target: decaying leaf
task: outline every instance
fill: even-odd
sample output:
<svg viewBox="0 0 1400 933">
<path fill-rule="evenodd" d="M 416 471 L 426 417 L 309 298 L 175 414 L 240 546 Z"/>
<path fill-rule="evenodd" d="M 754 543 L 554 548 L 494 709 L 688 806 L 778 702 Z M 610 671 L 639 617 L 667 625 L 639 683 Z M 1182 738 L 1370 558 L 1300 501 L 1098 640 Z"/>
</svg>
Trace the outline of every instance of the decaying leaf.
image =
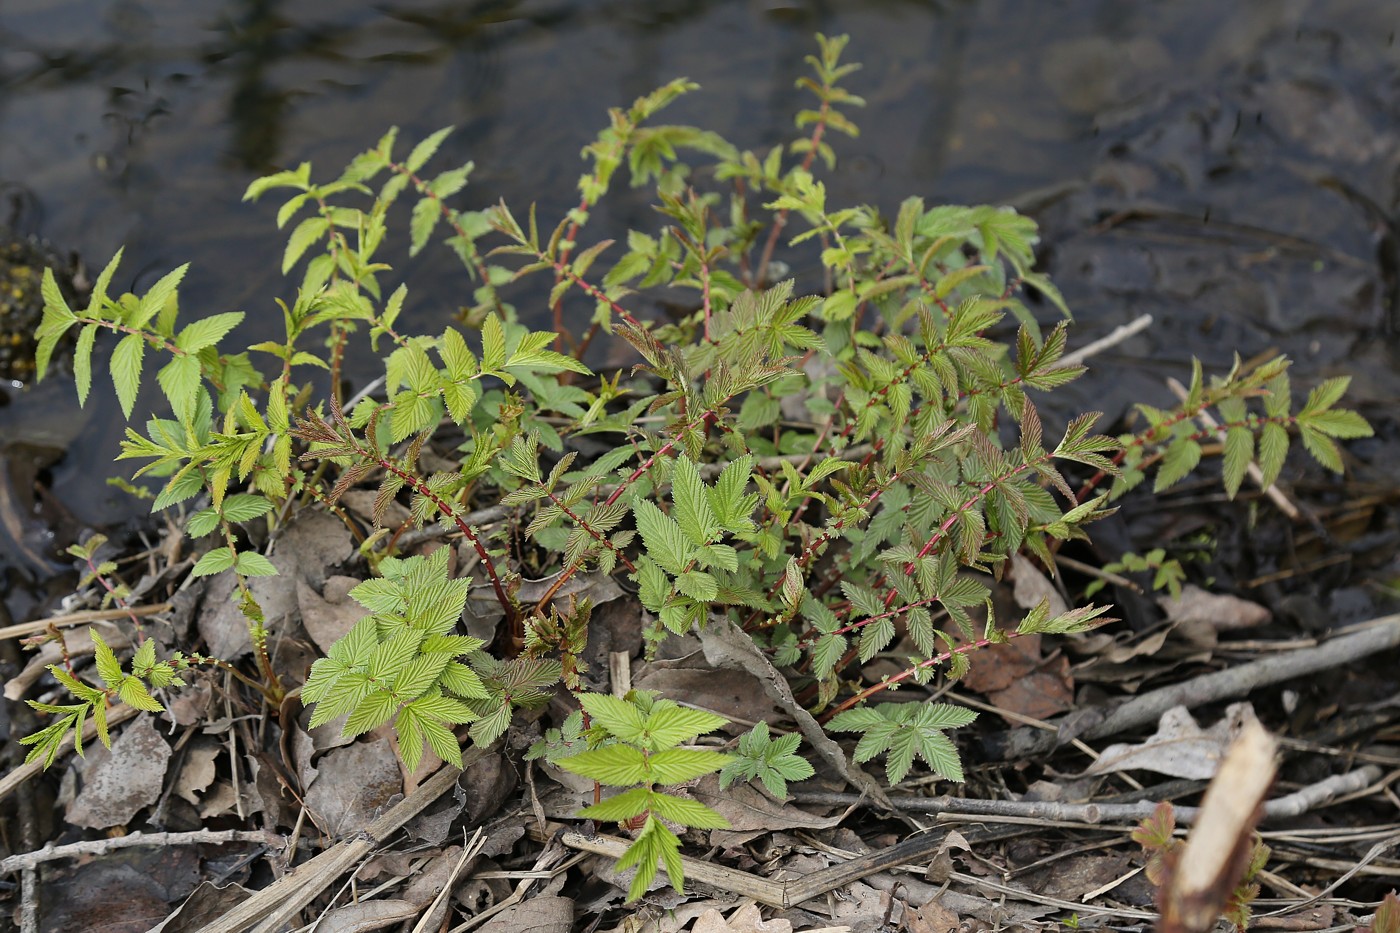
<svg viewBox="0 0 1400 933">
<path fill-rule="evenodd" d="M 1194 624 L 1207 626 L 1214 631 L 1228 631 L 1260 626 L 1271 620 L 1272 614 L 1265 606 L 1231 595 L 1210 593 L 1190 583 L 1182 587 L 1180 599 L 1160 597 L 1158 603 L 1171 621 L 1181 624 Z"/>
<path fill-rule="evenodd" d="M 1228 748 L 1248 723 L 1258 724 L 1252 706 L 1246 702 L 1229 706 L 1224 718 L 1206 730 L 1202 730 L 1184 706 L 1174 707 L 1162 715 L 1157 732 L 1140 744 L 1115 744 L 1104 749 L 1099 759 L 1083 773 L 1089 775 L 1135 770 L 1145 770 L 1187 779 L 1208 779 L 1215 775 Z"/>
<path fill-rule="evenodd" d="M 214 781 L 216 771 L 215 762 L 220 752 L 219 748 L 210 738 L 203 737 L 192 742 L 175 783 L 175 793 L 192 804 L 200 804 L 200 797 Z"/>
<path fill-rule="evenodd" d="M 349 746 L 331 751 L 322 759 L 317 778 L 307 791 L 306 802 L 309 813 L 323 832 L 335 838 L 364 829 L 403 787 L 399 764 L 388 739 L 366 738 Z"/>
<path fill-rule="evenodd" d="M 332 909 L 323 916 L 315 928 L 320 933 L 366 933 L 384 928 L 415 917 L 419 909 L 416 905 L 401 899 L 384 899 L 364 901 Z"/>
<path fill-rule="evenodd" d="M 359 619 L 370 612 L 349 596 L 349 591 L 362 581 L 354 577 L 332 576 L 326 579 L 322 592 L 318 594 L 310 584 L 301 580 L 297 581 L 297 600 L 303 623 L 308 633 L 322 652 L 327 652 L 333 644 L 346 634 Z"/>
<path fill-rule="evenodd" d="M 125 825 L 143 808 L 155 803 L 161 793 L 172 749 L 157 731 L 154 716 L 139 716 L 115 739 L 110 751 L 100 746 L 90 747 L 83 788 L 67 811 L 66 819 L 74 825 L 97 829 Z"/>
<path fill-rule="evenodd" d="M 959 929 L 960 919 L 956 913 L 935 900 L 927 902 L 917 908 L 911 907 L 905 911 L 905 922 L 908 933 L 953 933 Z"/>
<path fill-rule="evenodd" d="M 574 922 L 574 899 L 555 895 L 539 895 L 512 906 L 493 917 L 488 929 L 502 933 L 568 933 Z"/>
<path fill-rule="evenodd" d="M 840 813 L 827 817 L 817 817 L 793 805 L 774 801 L 751 785 L 737 784 L 721 791 L 717 775 L 706 775 L 690 792 L 696 799 L 714 809 L 727 819 L 730 825 L 728 829 L 711 831 L 711 843 L 717 845 L 738 845 L 766 832 L 794 829 L 825 829 L 837 825 L 845 815 Z"/>
<path fill-rule="evenodd" d="M 793 929 L 792 922 L 782 919 L 763 920 L 758 905 L 750 903 L 739 907 L 726 917 L 717 909 L 711 908 L 696 919 L 692 933 L 792 933 Z"/>
</svg>

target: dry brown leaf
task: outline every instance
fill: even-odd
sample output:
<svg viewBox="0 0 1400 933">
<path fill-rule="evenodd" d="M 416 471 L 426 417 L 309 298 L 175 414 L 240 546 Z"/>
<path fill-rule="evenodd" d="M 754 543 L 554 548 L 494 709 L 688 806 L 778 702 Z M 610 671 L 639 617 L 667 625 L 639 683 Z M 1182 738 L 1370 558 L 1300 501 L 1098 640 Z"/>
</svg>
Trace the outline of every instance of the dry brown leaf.
<svg viewBox="0 0 1400 933">
<path fill-rule="evenodd" d="M 792 933 L 793 929 L 791 922 L 781 919 L 763 920 L 757 904 L 747 903 L 735 910 L 726 918 L 715 908 L 707 909 L 695 922 L 692 933 Z"/>
<path fill-rule="evenodd" d="M 329 569 L 347 561 L 355 554 L 354 542 L 343 523 L 328 513 L 311 509 L 297 511 L 282 531 L 269 558 L 278 571 L 278 575 L 250 578 L 247 583 L 263 612 L 269 626 L 300 610 L 297 595 L 297 582 L 305 582 L 315 590 L 323 589 Z M 237 607 L 233 594 L 236 581 L 228 574 L 213 578 L 205 597 L 204 610 L 197 615 L 197 626 L 212 655 L 231 661 L 251 651 L 246 620 Z"/>
<path fill-rule="evenodd" d="M 569 933 L 574 921 L 574 899 L 566 897 L 553 895 L 539 895 L 507 908 L 492 918 L 487 928 L 494 933 Z"/>
<path fill-rule="evenodd" d="M 701 779 L 690 791 L 695 798 L 723 815 L 731 824 L 728 829 L 711 831 L 711 844 L 724 846 L 739 845 L 762 833 L 796 828 L 811 829 L 825 829 L 837 825 L 844 816 L 840 813 L 827 817 L 818 817 L 793 805 L 774 800 L 750 784 L 736 784 L 721 790 L 717 775 L 708 775 Z"/>
<path fill-rule="evenodd" d="M 311 638 L 322 651 L 326 652 L 369 612 L 349 595 L 349 591 L 363 581 L 353 577 L 341 576 L 331 576 L 326 579 L 321 594 L 317 592 L 308 582 L 297 580 L 297 600 L 303 624 Z"/>
<path fill-rule="evenodd" d="M 1069 607 L 1051 579 L 1031 561 L 1023 555 L 1018 553 L 1012 557 L 1012 570 L 1013 598 L 1018 606 L 1027 610 L 1033 608 L 1043 600 L 1048 601 L 1051 617 L 1057 616 L 1067 611 Z"/>
<path fill-rule="evenodd" d="M 1180 598 L 1159 597 L 1157 601 L 1171 621 L 1181 624 L 1204 625 L 1215 631 L 1228 631 L 1260 626 L 1271 620 L 1272 614 L 1265 606 L 1227 594 L 1214 594 L 1188 583 L 1182 589 Z"/>
<path fill-rule="evenodd" d="M 905 913 L 905 921 L 907 933 L 951 933 L 959 929 L 960 920 L 957 914 L 943 905 L 937 899 L 925 903 L 918 908 L 908 907 Z"/>
<path fill-rule="evenodd" d="M 200 804 L 200 795 L 213 783 L 216 773 L 215 762 L 220 752 L 218 745 L 209 737 L 198 737 L 190 746 L 174 786 L 175 793 L 190 803 L 196 805 Z"/>
<path fill-rule="evenodd" d="M 369 933 L 415 917 L 419 908 L 408 901 L 395 899 L 365 901 L 333 909 L 325 914 L 315 928 L 318 933 Z"/>
<path fill-rule="evenodd" d="M 237 884 L 230 884 L 220 887 L 208 881 L 203 881 L 178 908 L 156 926 L 150 929 L 148 933 L 199 933 L 205 926 L 245 900 L 252 892 Z"/>
<path fill-rule="evenodd" d="M 740 670 L 717 670 L 711 667 L 693 668 L 652 666 L 634 679 L 634 688 L 657 691 L 661 696 L 685 698 L 686 703 L 704 708 L 742 723 L 771 722 L 784 718 L 785 711 L 770 698 L 752 675 Z"/>
<path fill-rule="evenodd" d="M 206 820 L 223 815 L 232 811 L 237 804 L 237 795 L 230 781 L 221 780 L 215 783 L 211 789 L 205 793 L 199 807 L 200 818 Z"/>
<path fill-rule="evenodd" d="M 862 881 L 858 881 L 841 888 L 841 896 L 832 901 L 834 908 L 832 919 L 838 923 L 848 926 L 853 933 L 883 933 L 888 928 L 886 917 L 897 928 L 901 921 L 902 903 L 894 902 L 895 910 L 890 910 L 892 898 L 890 894 L 879 890 Z"/>
<path fill-rule="evenodd" d="M 1184 706 L 1173 707 L 1161 716 L 1157 732 L 1140 744 L 1115 744 L 1104 749 L 1099 758 L 1083 774 L 1092 775 L 1133 770 L 1145 770 L 1187 779 L 1209 779 L 1215 775 L 1228 748 L 1248 723 L 1258 723 L 1250 703 L 1236 703 L 1229 707 L 1224 718 L 1206 730 L 1202 730 Z"/>
<path fill-rule="evenodd" d="M 948 880 L 954 869 L 952 853 L 956 848 L 970 853 L 971 849 L 966 839 L 962 834 L 956 831 L 949 831 L 946 837 L 935 852 L 926 869 L 924 875 L 924 880 L 937 884 L 942 884 Z"/>
<path fill-rule="evenodd" d="M 321 759 L 318 776 L 307 792 L 305 801 L 309 814 L 324 833 L 337 838 L 360 830 L 367 826 L 395 795 L 402 793 L 403 785 L 398 761 L 389 742 L 383 739 L 365 739 L 347 747 L 331 751 Z"/>
<path fill-rule="evenodd" d="M 75 866 L 45 887 L 43 929 L 55 931 L 82 931 L 86 933 L 145 933 L 164 919 L 170 910 L 166 892 L 158 882 L 134 866 L 107 859 Z"/>
<path fill-rule="evenodd" d="M 153 716 L 139 716 L 114 741 L 110 751 L 100 746 L 88 751 L 89 759 L 84 775 L 84 787 L 67 810 L 66 819 L 72 824 L 94 829 L 125 825 L 143 808 L 156 802 L 161 793 L 171 752 L 170 747 L 158 733 Z"/>
<path fill-rule="evenodd" d="M 369 489 L 352 489 L 343 493 L 340 498 L 340 503 L 351 510 L 367 524 L 373 523 L 374 518 L 375 504 L 378 497 L 378 491 Z M 391 529 L 403 524 L 411 519 L 411 512 L 396 500 L 391 500 L 383 514 L 380 526 Z"/>
</svg>

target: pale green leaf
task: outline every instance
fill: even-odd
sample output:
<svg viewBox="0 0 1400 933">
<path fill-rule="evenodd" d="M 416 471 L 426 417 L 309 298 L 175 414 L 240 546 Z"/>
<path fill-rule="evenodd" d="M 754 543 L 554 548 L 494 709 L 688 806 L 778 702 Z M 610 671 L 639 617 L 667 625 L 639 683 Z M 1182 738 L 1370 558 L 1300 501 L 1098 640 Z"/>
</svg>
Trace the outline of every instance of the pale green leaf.
<svg viewBox="0 0 1400 933">
<path fill-rule="evenodd" d="M 139 389 L 144 354 L 146 345 L 144 337 L 138 334 L 129 334 L 119 342 L 110 361 L 111 376 L 118 399 L 125 417 L 130 418 Z"/>
</svg>

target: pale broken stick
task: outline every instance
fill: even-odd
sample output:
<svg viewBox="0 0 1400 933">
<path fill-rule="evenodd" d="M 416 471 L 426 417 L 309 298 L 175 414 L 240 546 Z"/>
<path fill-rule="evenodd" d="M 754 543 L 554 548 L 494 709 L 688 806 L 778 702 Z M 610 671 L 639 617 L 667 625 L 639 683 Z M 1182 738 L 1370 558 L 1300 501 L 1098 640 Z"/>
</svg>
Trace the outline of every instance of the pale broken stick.
<svg viewBox="0 0 1400 933">
<path fill-rule="evenodd" d="M 1205 794 L 1197 824 L 1188 835 L 1182 852 L 1170 865 L 1168 880 L 1159 891 L 1158 904 L 1161 915 L 1157 928 L 1160 933 L 1205 933 L 1214 928 L 1222 910 L 1247 870 L 1254 846 L 1253 831 L 1261 815 L 1263 802 L 1277 770 L 1277 742 L 1255 721 L 1249 720 L 1231 747 Z"/>
<path fill-rule="evenodd" d="M 1178 705 L 1190 708 L 1248 694 L 1251 690 L 1336 667 L 1400 645 L 1400 614 L 1391 614 L 1340 631 L 1336 636 L 1314 647 L 1282 654 L 1204 675 L 1174 685 L 1145 693 L 1118 706 L 1091 708 L 1051 722 L 1059 727 L 1056 734 L 1025 727 L 1014 729 L 988 737 L 985 748 L 992 754 L 1008 761 L 1047 753 L 1075 738 L 1093 740 L 1113 736 L 1130 729 L 1157 722 L 1165 711 Z"/>
<path fill-rule="evenodd" d="M 330 847 L 306 862 L 205 927 L 202 933 L 239 933 L 262 921 L 259 930 L 273 931 L 292 921 L 297 914 L 335 880 L 373 852 L 384 840 L 453 787 L 462 771 L 453 766 L 445 765 L 432 775 L 415 790 L 359 833 Z M 487 749 L 473 747 L 463 753 L 463 769 L 485 756 Z"/>
<path fill-rule="evenodd" d="M 1150 326 L 1154 320 L 1151 314 L 1143 314 L 1128 324 L 1119 326 L 1107 335 L 1079 349 L 1067 354 L 1055 363 L 1056 368 L 1079 364 L 1091 357 L 1123 342 Z"/>
<path fill-rule="evenodd" d="M 0 628 L 0 639 L 32 635 L 45 631 L 50 624 L 60 628 L 70 627 L 91 622 L 125 619 L 133 616 L 144 617 L 168 611 L 173 607 L 171 602 L 162 603 L 118 609 L 82 611 L 30 621 Z"/>
<path fill-rule="evenodd" d="M 1247 468 L 1248 475 L 1263 491 L 1273 504 L 1291 520 L 1297 523 L 1303 519 L 1301 512 L 1283 493 L 1275 484 L 1265 485 L 1262 471 L 1257 462 L 1251 458 Z M 1221 440 L 1225 439 L 1226 431 L 1208 411 L 1203 409 L 1195 418 L 1208 429 L 1214 431 Z M 1190 396 L 1187 390 L 1176 378 L 1169 378 L 1165 381 L 1169 389 L 1183 402 Z"/>
</svg>

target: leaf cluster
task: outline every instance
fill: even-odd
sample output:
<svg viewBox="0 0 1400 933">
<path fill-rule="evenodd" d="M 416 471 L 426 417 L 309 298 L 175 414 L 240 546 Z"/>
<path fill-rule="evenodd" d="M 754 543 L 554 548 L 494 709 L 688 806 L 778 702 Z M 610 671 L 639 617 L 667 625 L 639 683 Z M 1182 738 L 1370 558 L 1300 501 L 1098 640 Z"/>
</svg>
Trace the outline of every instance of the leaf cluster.
<svg viewBox="0 0 1400 933">
<path fill-rule="evenodd" d="M 648 890 L 660 863 L 664 866 L 674 889 L 684 891 L 679 838 L 666 824 L 697 828 L 728 828 L 729 822 L 715 810 L 693 799 L 657 790 L 656 785 L 679 785 L 727 767 L 732 757 L 714 750 L 680 747 L 686 740 L 714 731 L 728 722 L 720 715 L 689 709 L 635 690 L 622 698 L 599 694 L 581 694 L 578 699 L 591 724 L 585 735 L 591 748 L 557 760 L 558 766 L 607 786 L 631 788 L 581 810 L 580 815 L 599 820 L 626 823 L 641 820 L 639 832 L 618 864 L 618 870 L 637 867 L 627 898 L 634 901 Z"/>
</svg>

